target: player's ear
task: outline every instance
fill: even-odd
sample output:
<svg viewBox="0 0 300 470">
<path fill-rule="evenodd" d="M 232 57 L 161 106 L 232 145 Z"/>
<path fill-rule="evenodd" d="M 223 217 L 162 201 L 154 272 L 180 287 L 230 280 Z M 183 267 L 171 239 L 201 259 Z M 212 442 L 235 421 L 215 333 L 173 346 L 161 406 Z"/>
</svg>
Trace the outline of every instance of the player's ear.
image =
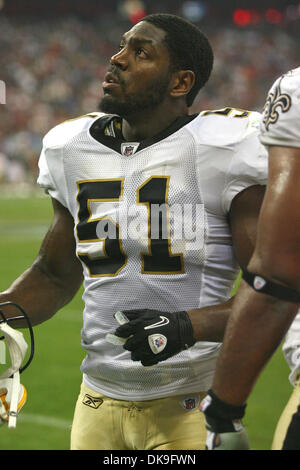
<svg viewBox="0 0 300 470">
<path fill-rule="evenodd" d="M 181 70 L 174 73 L 172 82 L 171 83 L 171 87 L 170 96 L 176 98 L 187 95 L 195 83 L 195 74 L 193 71 L 189 70 Z"/>
</svg>

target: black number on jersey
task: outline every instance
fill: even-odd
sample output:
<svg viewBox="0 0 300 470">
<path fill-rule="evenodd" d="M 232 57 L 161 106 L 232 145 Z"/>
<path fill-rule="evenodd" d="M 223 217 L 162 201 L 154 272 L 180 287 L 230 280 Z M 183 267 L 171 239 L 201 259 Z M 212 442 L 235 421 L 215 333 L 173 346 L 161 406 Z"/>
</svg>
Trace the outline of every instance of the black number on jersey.
<svg viewBox="0 0 300 470">
<path fill-rule="evenodd" d="M 169 182 L 169 177 L 152 176 L 138 189 L 138 202 L 146 205 L 148 210 L 148 240 L 149 254 L 141 253 L 142 265 L 142 272 L 148 274 L 171 274 L 184 272 L 183 263 L 183 254 L 177 254 L 175 255 L 171 253 L 171 241 L 169 237 L 164 237 L 164 227 L 169 233 L 169 223 L 167 210 Z M 159 211 L 159 219 L 154 222 L 159 224 L 157 231 L 157 237 L 152 239 L 152 205 L 161 206 L 166 210 Z"/>
<path fill-rule="evenodd" d="M 123 196 L 123 179 L 115 179 L 111 180 L 95 180 L 79 181 L 77 199 L 79 206 L 78 217 L 79 221 L 76 228 L 79 243 L 87 243 L 96 242 L 93 254 L 78 252 L 78 256 L 87 267 L 91 277 L 116 276 L 126 264 L 127 257 L 122 248 L 121 229 L 110 217 L 93 218 L 91 207 L 92 202 L 103 202 L 120 201 Z M 158 237 L 152 238 L 152 204 L 168 206 L 169 177 L 161 176 L 153 176 L 137 189 L 137 202 L 146 205 L 148 210 L 148 243 L 149 253 L 141 253 L 142 274 L 173 274 L 184 273 L 183 254 L 171 254 L 171 241 L 169 236 L 163 238 L 163 227 L 169 227 L 169 221 L 168 212 L 160 211 L 159 216 Z M 105 230 L 106 235 L 100 238 L 99 233 L 99 221 Z M 111 232 L 114 236 L 110 237 Z"/>
<path fill-rule="evenodd" d="M 236 108 L 227 107 L 222 109 L 216 110 L 212 110 L 204 111 L 201 116 L 214 115 L 228 116 L 231 115 L 235 118 L 245 118 L 249 116 L 250 112 L 245 110 Z"/>
<path fill-rule="evenodd" d="M 78 238 L 81 243 L 97 242 L 102 244 L 102 253 L 96 251 L 94 255 L 77 252 L 79 258 L 84 262 L 88 269 L 91 277 L 108 276 L 115 276 L 125 266 L 127 258 L 124 252 L 123 252 L 119 226 L 109 217 L 103 217 L 91 220 L 92 216 L 91 205 L 92 202 L 106 202 L 117 201 L 121 199 L 123 191 L 123 179 L 116 179 L 112 180 L 97 180 L 79 181 L 77 198 L 79 205 L 77 232 Z M 100 221 L 106 235 L 101 238 L 97 236 Z M 110 238 L 109 234 L 114 234 Z"/>
</svg>

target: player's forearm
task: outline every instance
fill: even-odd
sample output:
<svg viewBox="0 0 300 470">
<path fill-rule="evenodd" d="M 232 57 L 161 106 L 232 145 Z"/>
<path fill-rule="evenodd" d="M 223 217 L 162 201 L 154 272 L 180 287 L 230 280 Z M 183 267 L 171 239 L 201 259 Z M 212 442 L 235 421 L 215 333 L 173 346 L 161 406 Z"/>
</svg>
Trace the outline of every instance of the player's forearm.
<svg viewBox="0 0 300 470">
<path fill-rule="evenodd" d="M 279 345 L 297 312 L 299 305 L 280 301 L 272 297 L 256 292 L 243 282 L 236 296 L 230 318 L 227 327 L 221 352 L 217 365 L 213 387 L 214 393 L 224 402 L 234 405 L 240 405 L 246 402 L 260 373 L 273 353 Z"/>
<path fill-rule="evenodd" d="M 11 301 L 19 304 L 27 313 L 33 325 L 41 323 L 50 318 L 61 308 L 73 298 L 80 285 L 80 280 L 75 274 L 73 279 L 69 278 L 62 279 L 53 275 L 44 268 L 42 264 L 37 261 L 19 277 L 16 279 L 8 289 L 0 294 L 0 303 Z M 20 313 L 12 306 L 0 307 L 8 317 L 16 316 Z M 18 323 L 13 326 L 22 328 L 26 324 Z"/>
<path fill-rule="evenodd" d="M 196 341 L 201 341 L 222 342 L 224 336 L 225 330 L 231 311 L 233 303 L 233 297 L 229 300 L 221 304 L 187 311 L 192 324 L 194 332 L 194 337 Z"/>
</svg>

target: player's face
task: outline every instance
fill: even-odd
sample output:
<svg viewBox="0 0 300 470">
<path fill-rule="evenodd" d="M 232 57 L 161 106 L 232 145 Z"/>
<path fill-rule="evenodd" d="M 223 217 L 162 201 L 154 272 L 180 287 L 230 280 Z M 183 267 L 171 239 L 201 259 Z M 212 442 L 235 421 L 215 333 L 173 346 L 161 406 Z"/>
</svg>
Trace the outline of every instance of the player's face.
<svg viewBox="0 0 300 470">
<path fill-rule="evenodd" d="M 167 48 L 163 41 L 166 33 L 162 30 L 149 23 L 142 21 L 133 27 L 131 30 L 124 34 L 120 44 L 119 52 L 111 57 L 109 70 L 105 77 L 105 80 L 103 84 L 104 96 L 100 104 L 100 109 L 104 112 L 117 114 L 123 117 L 130 116 L 145 110 L 153 109 L 163 101 L 167 94 L 171 76 L 170 69 L 170 60 Z"/>
</svg>

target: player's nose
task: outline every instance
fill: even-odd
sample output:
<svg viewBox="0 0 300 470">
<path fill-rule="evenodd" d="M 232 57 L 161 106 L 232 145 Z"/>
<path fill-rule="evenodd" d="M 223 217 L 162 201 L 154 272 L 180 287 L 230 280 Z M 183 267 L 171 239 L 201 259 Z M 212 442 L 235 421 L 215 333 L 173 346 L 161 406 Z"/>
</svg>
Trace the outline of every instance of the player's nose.
<svg viewBox="0 0 300 470">
<path fill-rule="evenodd" d="M 125 70 L 127 68 L 128 64 L 128 54 L 126 48 L 123 48 L 115 54 L 110 58 L 110 64 L 117 67 L 123 69 L 121 70 Z"/>
</svg>

